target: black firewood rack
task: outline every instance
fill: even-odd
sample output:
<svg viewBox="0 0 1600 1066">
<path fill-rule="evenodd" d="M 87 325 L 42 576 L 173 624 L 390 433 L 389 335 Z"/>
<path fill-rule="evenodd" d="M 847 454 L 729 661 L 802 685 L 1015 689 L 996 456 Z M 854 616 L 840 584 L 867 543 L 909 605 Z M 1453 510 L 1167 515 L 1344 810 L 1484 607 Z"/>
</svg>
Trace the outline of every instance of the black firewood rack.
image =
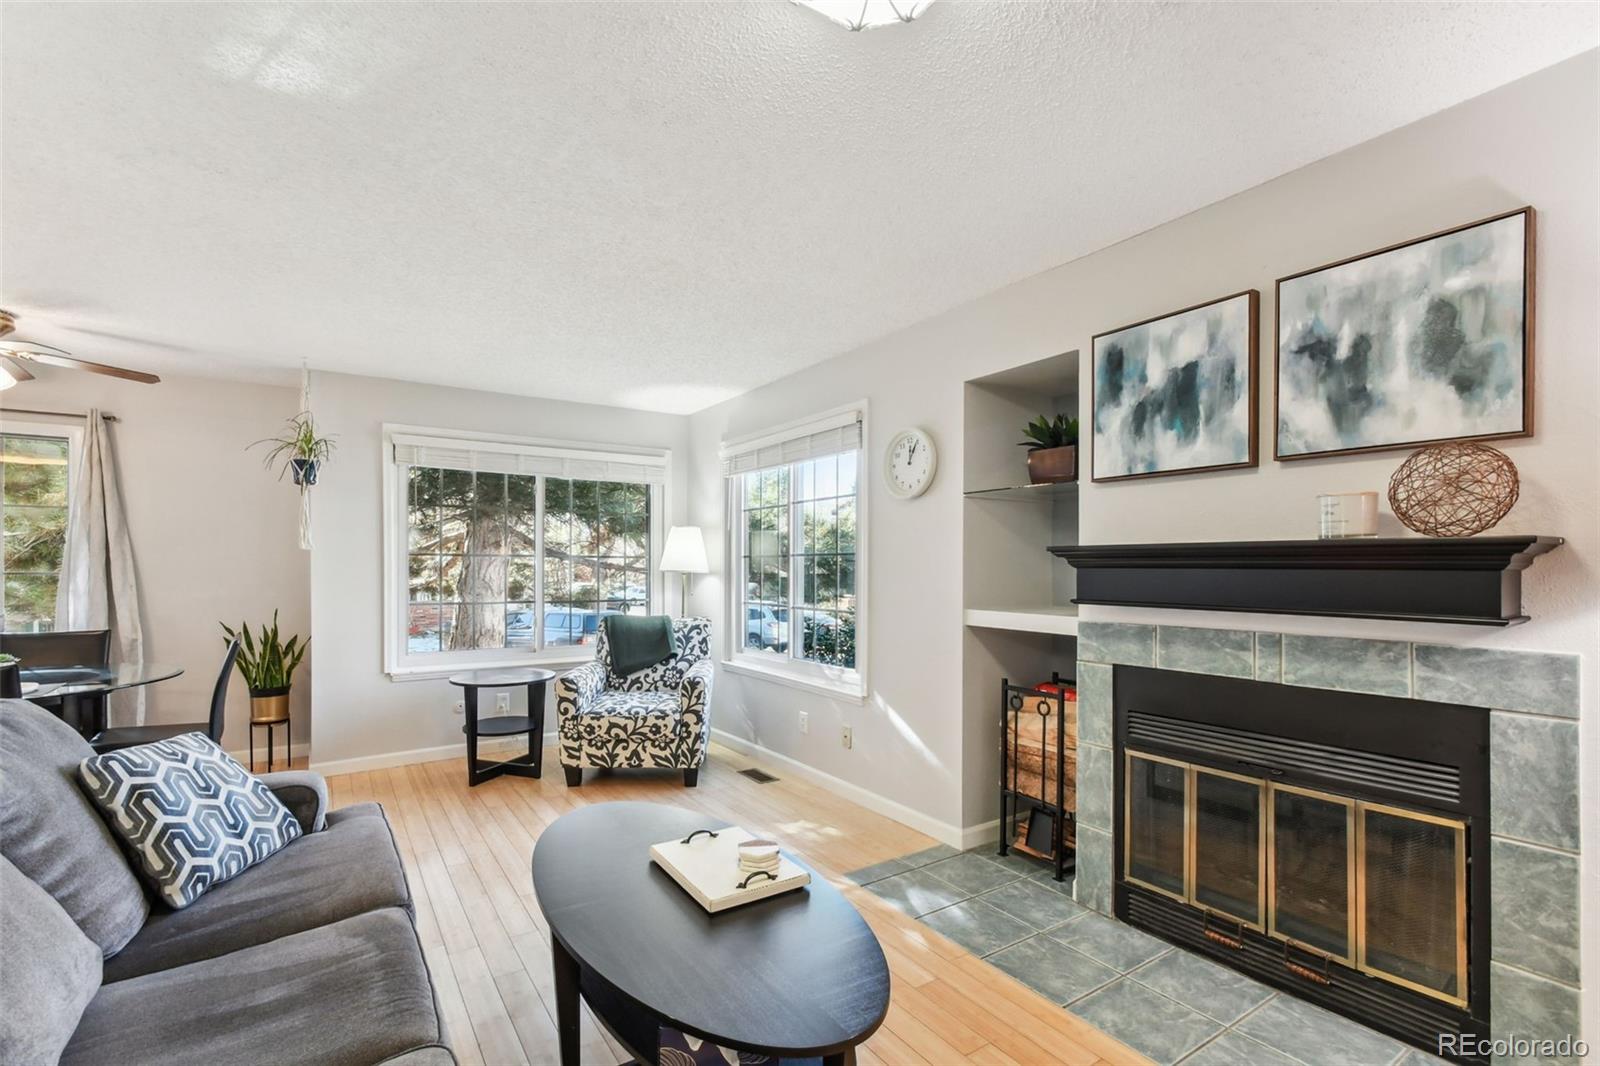
<svg viewBox="0 0 1600 1066">
<path fill-rule="evenodd" d="M 1059 883 L 1075 872 L 1075 848 L 1066 844 L 1068 824 L 1075 828 L 1075 813 L 1065 809 L 1066 737 L 1066 692 L 1051 692 L 1029 686 L 1014 685 L 1004 678 L 1001 687 L 1000 722 L 1001 767 L 999 856 L 1006 856 L 1024 824 L 1029 848 L 1052 855 L 1053 879 Z M 1041 698 L 1053 705 L 1053 713 L 1043 704 L 1042 748 L 1048 752 L 1053 740 L 1056 770 L 1054 782 L 1046 781 L 1044 772 L 1048 759 L 1040 758 L 1041 797 L 1018 790 L 1018 740 L 1021 730 L 1011 728 L 1011 716 L 1039 712 L 1027 701 Z M 1058 685 L 1076 683 L 1053 672 L 1051 682 Z M 1054 802 L 1048 800 L 1052 790 Z"/>
</svg>

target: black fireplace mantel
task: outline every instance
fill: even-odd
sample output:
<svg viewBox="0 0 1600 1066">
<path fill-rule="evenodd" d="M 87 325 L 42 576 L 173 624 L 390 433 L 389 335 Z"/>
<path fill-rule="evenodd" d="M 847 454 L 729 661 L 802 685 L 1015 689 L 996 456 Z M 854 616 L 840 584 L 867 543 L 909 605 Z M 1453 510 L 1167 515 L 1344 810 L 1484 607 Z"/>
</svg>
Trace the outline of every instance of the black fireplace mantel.
<svg viewBox="0 0 1600 1066">
<path fill-rule="evenodd" d="M 1560 537 L 1520 535 L 1465 538 L 1385 538 L 1123 545 L 1065 545 L 1048 549 L 1078 570 L 1076 604 L 1309 615 L 1501 626 L 1528 621 L 1521 608 L 1521 573 L 1536 557 L 1564 543 Z"/>
</svg>

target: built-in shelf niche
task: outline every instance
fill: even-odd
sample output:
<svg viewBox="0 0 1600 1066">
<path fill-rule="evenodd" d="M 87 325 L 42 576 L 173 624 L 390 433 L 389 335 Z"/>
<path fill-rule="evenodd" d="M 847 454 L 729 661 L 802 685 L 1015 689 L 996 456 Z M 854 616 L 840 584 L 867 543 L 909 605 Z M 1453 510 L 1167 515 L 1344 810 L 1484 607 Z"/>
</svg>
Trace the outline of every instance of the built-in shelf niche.
<svg viewBox="0 0 1600 1066">
<path fill-rule="evenodd" d="M 966 624 L 996 629 L 1064 635 L 1075 630 L 1075 576 L 1071 568 L 1049 556 L 1048 546 L 1078 542 L 1078 486 L 1076 482 L 1040 485 L 1029 484 L 1026 449 L 1018 446 L 1025 425 L 1037 416 L 1078 415 L 1078 353 L 1073 351 L 966 381 L 964 395 L 963 487 L 965 498 L 964 603 L 971 614 Z"/>
</svg>

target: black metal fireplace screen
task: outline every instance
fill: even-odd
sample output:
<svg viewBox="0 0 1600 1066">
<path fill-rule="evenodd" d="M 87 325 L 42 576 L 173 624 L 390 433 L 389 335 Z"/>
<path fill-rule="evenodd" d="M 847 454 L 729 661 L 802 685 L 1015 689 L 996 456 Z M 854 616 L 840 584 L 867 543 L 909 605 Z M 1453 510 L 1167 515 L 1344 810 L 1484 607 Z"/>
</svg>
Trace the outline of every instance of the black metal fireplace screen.
<svg viewBox="0 0 1600 1066">
<path fill-rule="evenodd" d="M 1436 1052 L 1440 1033 L 1488 1035 L 1486 963 L 1488 957 L 1487 888 L 1487 714 L 1466 708 L 1118 666 L 1115 673 L 1117 915 L 1307 998 Z"/>
</svg>

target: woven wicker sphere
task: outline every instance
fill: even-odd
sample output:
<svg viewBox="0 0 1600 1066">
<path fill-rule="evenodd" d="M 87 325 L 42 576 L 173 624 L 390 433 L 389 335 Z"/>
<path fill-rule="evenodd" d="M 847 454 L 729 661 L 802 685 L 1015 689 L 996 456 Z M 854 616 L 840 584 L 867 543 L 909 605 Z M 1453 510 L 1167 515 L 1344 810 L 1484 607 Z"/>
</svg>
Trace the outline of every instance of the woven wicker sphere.
<svg viewBox="0 0 1600 1066">
<path fill-rule="evenodd" d="M 1518 498 L 1520 485 L 1517 469 L 1509 457 L 1495 448 L 1476 443 L 1458 442 L 1431 446 L 1414 453 L 1396 471 L 1389 482 L 1388 501 L 1399 520 L 1412 530 L 1434 537 L 1468 537 L 1493 527 L 1511 510 Z"/>
</svg>

